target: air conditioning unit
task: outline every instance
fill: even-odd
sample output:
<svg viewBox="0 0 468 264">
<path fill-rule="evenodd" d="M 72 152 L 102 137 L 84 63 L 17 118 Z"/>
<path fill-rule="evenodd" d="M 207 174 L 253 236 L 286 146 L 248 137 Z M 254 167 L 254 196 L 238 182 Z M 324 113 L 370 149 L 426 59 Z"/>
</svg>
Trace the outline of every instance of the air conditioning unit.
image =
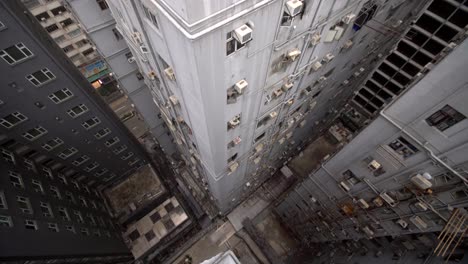
<svg viewBox="0 0 468 264">
<path fill-rule="evenodd" d="M 303 5 L 302 1 L 296 0 L 290 0 L 286 2 L 286 10 L 285 10 L 288 14 L 289 15 L 293 17 L 297 15 L 302 11 Z"/>
<path fill-rule="evenodd" d="M 143 40 L 142 42 L 141 34 L 138 32 L 134 32 L 132 35 L 132 40 L 139 45 L 142 44 Z"/>
<path fill-rule="evenodd" d="M 328 53 L 324 56 L 323 61 L 324 61 L 328 63 L 333 60 L 335 56 L 331 53 Z"/>
<path fill-rule="evenodd" d="M 264 145 L 265 144 L 261 143 L 254 147 L 256 153 L 258 153 L 263 150 Z"/>
<path fill-rule="evenodd" d="M 235 84 L 235 90 L 236 90 L 238 94 L 242 94 L 245 88 L 247 88 L 248 84 L 248 82 L 243 79 L 243 80 L 240 81 Z"/>
<path fill-rule="evenodd" d="M 174 95 L 170 95 L 172 96 L 169 96 L 169 99 L 174 106 L 178 104 L 179 102 L 178 98 Z"/>
<path fill-rule="evenodd" d="M 410 219 L 411 222 L 422 231 L 424 231 L 428 226 L 427 224 L 421 217 L 417 216 L 412 216 Z"/>
<path fill-rule="evenodd" d="M 299 127 L 301 127 L 301 128 L 305 126 L 306 122 L 306 120 L 304 120 L 300 122 Z"/>
<path fill-rule="evenodd" d="M 345 30 L 343 27 L 335 26 L 334 29 L 336 32 L 335 37 L 334 35 L 334 40 L 340 40 Z"/>
<path fill-rule="evenodd" d="M 310 42 L 310 44 L 314 46 L 318 44 L 319 42 L 320 44 L 321 36 L 319 33 L 315 33 L 317 34 L 312 35 Z"/>
<path fill-rule="evenodd" d="M 273 94 L 276 98 L 281 96 L 283 93 L 282 89 L 278 89 L 274 91 Z"/>
<path fill-rule="evenodd" d="M 417 187 L 422 190 L 425 190 L 431 187 L 432 187 L 432 183 L 421 175 L 422 174 L 417 174 L 417 175 L 411 178 L 411 182 Z"/>
<path fill-rule="evenodd" d="M 286 103 L 289 105 L 292 105 L 294 103 L 294 99 L 293 98 L 289 99 Z"/>
<path fill-rule="evenodd" d="M 365 234 L 370 238 L 372 238 L 374 235 L 374 233 L 369 226 L 366 226 L 362 229 Z"/>
<path fill-rule="evenodd" d="M 318 61 L 317 61 L 311 65 L 312 70 L 317 71 L 322 67 L 322 64 Z"/>
<path fill-rule="evenodd" d="M 241 139 L 240 137 L 235 137 L 232 142 L 235 144 L 233 145 L 237 145 L 240 144 L 242 140 Z"/>
<path fill-rule="evenodd" d="M 239 166 L 238 162 L 234 162 L 230 164 L 228 168 L 229 172 L 232 173 L 236 171 Z"/>
<path fill-rule="evenodd" d="M 428 206 L 425 204 L 421 202 L 418 202 L 414 204 L 416 208 L 417 208 L 423 211 L 427 211 L 428 210 Z"/>
<path fill-rule="evenodd" d="M 361 74 L 359 73 L 361 72 L 358 71 L 354 72 L 353 76 L 354 75 L 356 77 L 357 77 Z"/>
<path fill-rule="evenodd" d="M 174 81 L 175 79 L 175 75 L 173 69 L 170 67 L 169 67 L 164 70 L 164 71 L 166 75 L 170 80 Z"/>
<path fill-rule="evenodd" d="M 46 21 L 46 18 L 45 17 L 41 17 L 41 21 Z"/>
<path fill-rule="evenodd" d="M 397 202 L 385 192 L 384 192 L 380 194 L 380 197 L 388 204 L 392 207 L 395 207 L 397 204 Z"/>
<path fill-rule="evenodd" d="M 362 198 L 357 201 L 357 202 L 360 207 L 364 209 L 368 209 L 370 207 L 368 203 L 363 199 Z"/>
<path fill-rule="evenodd" d="M 269 118 L 272 119 L 276 118 L 278 114 L 276 113 L 278 112 L 274 111 L 269 114 Z"/>
<path fill-rule="evenodd" d="M 292 88 L 294 84 L 292 82 L 289 82 L 285 83 L 282 87 L 283 91 L 286 92 Z"/>
<path fill-rule="evenodd" d="M 400 219 L 395 222 L 398 224 L 403 228 L 407 228 L 408 224 L 407 222 L 402 219 Z"/>
<path fill-rule="evenodd" d="M 237 40 L 239 42 L 242 44 L 244 44 L 251 40 L 252 38 L 252 29 L 246 24 L 244 24 L 244 25 L 234 30 L 234 36 Z"/>
<path fill-rule="evenodd" d="M 285 140 L 285 138 L 280 138 L 278 141 L 279 144 L 283 144 Z"/>
<path fill-rule="evenodd" d="M 351 186 L 347 185 L 349 184 L 343 181 L 341 182 L 340 183 L 340 187 L 341 187 L 347 192 L 349 192 L 351 190 Z"/>
<path fill-rule="evenodd" d="M 150 80 L 154 80 L 156 77 L 156 73 L 154 71 L 150 71 L 149 73 L 148 71 L 148 77 Z"/>
<path fill-rule="evenodd" d="M 298 48 L 294 49 L 288 52 L 287 55 L 288 59 L 291 59 L 289 60 L 294 61 L 300 56 L 301 52 Z"/>
<path fill-rule="evenodd" d="M 323 41 L 324 42 L 332 42 L 335 38 L 336 33 L 337 35 L 337 31 L 333 29 L 330 29 L 325 35 Z"/>
<path fill-rule="evenodd" d="M 261 161 L 261 157 L 258 157 L 254 159 L 254 163 L 257 164 Z"/>
<path fill-rule="evenodd" d="M 383 205 L 383 199 L 379 197 L 376 197 L 373 201 L 374 205 L 378 207 L 382 207 Z"/>
<path fill-rule="evenodd" d="M 240 120 L 238 118 L 234 118 L 236 119 L 233 119 L 229 121 L 229 125 L 232 127 L 235 127 L 239 125 L 240 124 Z"/>
<path fill-rule="evenodd" d="M 324 76 L 322 76 L 316 81 L 320 83 L 321 83 L 327 80 L 328 79 Z"/>
<path fill-rule="evenodd" d="M 129 59 L 128 57 L 128 62 L 130 63 L 134 63 L 135 62 L 135 58 L 134 57 L 130 57 Z"/>
<path fill-rule="evenodd" d="M 349 80 L 347 79 L 343 81 L 343 85 L 345 85 L 349 84 Z"/>
<path fill-rule="evenodd" d="M 352 14 L 349 14 L 345 16 L 342 18 L 342 22 L 346 24 L 350 24 L 356 17 L 356 15 L 351 13 Z"/>
<path fill-rule="evenodd" d="M 344 43 L 343 47 L 344 49 L 348 49 L 353 45 L 353 41 L 352 40 L 348 40 Z"/>
<path fill-rule="evenodd" d="M 288 139 L 292 137 L 292 132 L 288 132 L 286 135 L 287 140 Z"/>
</svg>

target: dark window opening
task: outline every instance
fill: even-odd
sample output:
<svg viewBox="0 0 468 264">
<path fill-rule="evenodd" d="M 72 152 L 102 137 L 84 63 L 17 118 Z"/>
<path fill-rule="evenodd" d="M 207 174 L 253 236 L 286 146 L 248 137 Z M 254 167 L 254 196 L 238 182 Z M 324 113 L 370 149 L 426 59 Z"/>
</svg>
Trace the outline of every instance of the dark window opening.
<svg viewBox="0 0 468 264">
<path fill-rule="evenodd" d="M 50 15 L 46 12 L 42 12 L 44 13 L 41 13 L 35 16 L 39 21 L 44 21 L 48 19 L 49 17 L 50 19 Z"/>
<path fill-rule="evenodd" d="M 50 9 L 51 13 L 53 13 L 54 16 L 60 15 L 68 10 L 63 6 L 58 6 L 60 7 L 55 8 L 51 10 Z"/>
<path fill-rule="evenodd" d="M 440 110 L 436 112 L 427 118 L 426 121 L 429 125 L 437 128 L 438 130 L 443 131 L 453 126 L 466 118 L 465 116 L 450 106 L 446 105 Z"/>
<path fill-rule="evenodd" d="M 372 0 L 365 3 L 359 13 L 354 23 L 353 28 L 356 31 L 360 30 L 365 24 L 373 18 L 378 7 L 374 2 L 373 0 Z"/>
<path fill-rule="evenodd" d="M 101 10 L 105 10 L 109 8 L 109 6 L 107 4 L 105 0 L 96 0 L 97 3 L 101 9 Z"/>
</svg>

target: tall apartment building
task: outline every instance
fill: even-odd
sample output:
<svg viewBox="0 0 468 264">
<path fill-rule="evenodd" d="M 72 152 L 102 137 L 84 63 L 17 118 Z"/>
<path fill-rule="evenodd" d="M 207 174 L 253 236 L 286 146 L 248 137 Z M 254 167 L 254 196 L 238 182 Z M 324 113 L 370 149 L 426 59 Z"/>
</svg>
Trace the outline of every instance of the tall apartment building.
<svg viewBox="0 0 468 264">
<path fill-rule="evenodd" d="M 36 18 L 53 39 L 73 62 L 77 67 L 89 64 L 99 58 L 99 56 L 86 34 L 81 28 L 78 22 L 72 13 L 64 6 L 62 1 L 58 0 L 24 0 L 23 2 L 28 9 Z M 101 1 L 100 5 L 105 5 L 105 1 Z"/>
<path fill-rule="evenodd" d="M 277 206 L 276 210 L 284 225 L 306 243 L 316 243 L 346 241 L 361 243 L 361 248 L 375 238 L 373 244 L 381 239 L 404 238 L 394 247 L 412 251 L 417 243 L 423 243 L 428 250 L 435 252 L 428 257 L 435 258 L 434 264 L 442 261 L 438 256 L 448 256 L 457 245 L 463 248 L 463 229 L 466 233 L 467 202 L 468 192 L 468 148 L 466 140 L 468 136 L 468 88 L 466 80 L 468 41 L 451 45 L 455 49 L 439 62 L 431 66 L 431 71 L 411 82 L 408 89 L 378 113 L 376 118 L 348 144 L 292 190 Z M 454 5 L 465 12 L 467 8 L 454 2 L 446 2 Z M 446 235 L 437 237 L 440 232 Z"/>
<path fill-rule="evenodd" d="M 144 81 L 144 77 L 136 65 L 134 56 L 128 47 L 121 34 L 115 27 L 115 21 L 105 1 L 93 1 L 95 0 L 84 1 L 66 0 L 67 8 L 73 13 L 81 28 L 91 40 L 95 46 L 98 52 L 111 70 L 113 79 L 117 81 L 119 89 L 123 91 L 129 98 L 134 106 L 142 117 L 148 127 L 149 131 L 161 146 L 167 155 L 172 155 L 175 151 L 175 146 L 169 133 L 167 127 L 159 114 L 159 110 L 152 100 L 151 92 Z"/>
<path fill-rule="evenodd" d="M 211 1 L 156 1 L 109 1 L 108 3 L 117 23 L 116 27 L 125 39 L 151 91 L 153 99 L 171 132 L 186 163 L 191 166 L 190 172 L 193 189 L 205 190 L 221 211 L 226 212 L 250 194 L 293 154 L 329 121 L 347 100 L 384 53 L 388 51 L 426 3 L 419 1 L 280 1 L 276 0 L 227 2 Z"/>
<path fill-rule="evenodd" d="M 2 154 L 1 169 L 3 176 L 0 180 L 0 212 L 1 218 L 0 259 L 26 259 L 49 260 L 65 259 L 72 262 L 84 261 L 102 263 L 128 259 L 129 253 L 121 239 L 119 230 L 114 225 L 102 201 L 101 188 L 112 181 L 127 176 L 148 161 L 143 149 L 115 115 L 100 99 L 93 88 L 54 42 L 43 30 L 36 20 L 19 1 L 3 1 L 0 5 L 0 58 L 1 82 L 3 86 L 0 96 L 0 146 Z"/>
</svg>

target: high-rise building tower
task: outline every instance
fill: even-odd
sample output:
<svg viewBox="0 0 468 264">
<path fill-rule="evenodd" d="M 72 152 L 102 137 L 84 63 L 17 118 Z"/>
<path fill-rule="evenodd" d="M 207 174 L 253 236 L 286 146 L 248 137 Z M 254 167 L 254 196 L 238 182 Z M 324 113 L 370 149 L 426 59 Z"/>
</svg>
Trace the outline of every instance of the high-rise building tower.
<svg viewBox="0 0 468 264">
<path fill-rule="evenodd" d="M 152 92 L 153 99 L 177 143 L 186 164 L 190 166 L 192 190 L 205 190 L 221 211 L 226 212 L 250 194 L 292 155 L 333 118 L 382 55 L 388 51 L 426 3 L 419 1 L 312 1 L 290 0 L 240 1 L 235 3 L 214 1 L 108 1 L 117 23 L 116 27 L 125 39 Z"/>
<path fill-rule="evenodd" d="M 0 5 L 0 64 L 2 88 L 0 94 L 0 145 L 2 154 L 0 188 L 0 218 L 1 222 L 0 259 L 14 259 L 19 256 L 23 259 L 66 259 L 77 262 L 84 260 L 101 263 L 128 258 L 129 253 L 120 237 L 120 232 L 107 212 L 100 191 L 106 184 L 129 175 L 139 167 L 149 162 L 143 149 L 110 109 L 100 99 L 93 88 L 22 4 L 17 1 L 3 1 Z"/>
<path fill-rule="evenodd" d="M 463 251 L 463 239 L 466 228 L 468 187 L 468 148 L 466 140 L 468 136 L 468 87 L 466 81 L 466 70 L 468 55 L 468 40 L 450 46 L 455 49 L 446 57 L 431 67 L 431 71 L 412 82 L 407 91 L 378 113 L 376 118 L 348 144 L 298 185 L 275 208 L 284 225 L 305 243 L 316 243 L 348 241 L 359 241 L 362 247 L 373 248 L 381 238 L 389 237 L 388 242 L 403 235 L 412 235 L 395 242 L 394 246 L 403 250 L 411 250 L 412 244 L 423 243 L 434 252 L 430 255 L 435 258 L 446 257 L 457 252 L 458 245 Z M 466 8 L 458 5 L 461 10 Z"/>
</svg>

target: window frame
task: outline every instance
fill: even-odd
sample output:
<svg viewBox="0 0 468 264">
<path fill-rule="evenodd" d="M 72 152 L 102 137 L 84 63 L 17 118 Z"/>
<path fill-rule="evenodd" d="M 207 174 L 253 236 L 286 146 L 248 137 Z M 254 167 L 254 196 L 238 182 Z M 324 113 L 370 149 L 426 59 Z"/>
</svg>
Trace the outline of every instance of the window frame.
<svg viewBox="0 0 468 264">
<path fill-rule="evenodd" d="M 13 45 L 2 50 L 0 50 L 0 57 L 11 66 L 13 66 L 21 63 L 33 57 L 34 57 L 34 53 L 32 53 L 30 49 L 25 46 L 22 42 Z M 19 59 L 15 59 L 8 51 L 5 50 L 9 49 L 13 47 L 17 49 L 17 52 L 20 52 L 24 57 Z M 7 60 L 11 60 L 13 62 L 11 62 Z M 28 53 L 30 54 L 28 56 L 27 52 Z"/>
<path fill-rule="evenodd" d="M 64 88 L 59 90 L 58 90 L 48 95 L 48 98 L 56 104 L 60 104 L 74 97 L 74 95 L 72 91 L 71 92 L 68 88 Z M 63 99 L 60 99 L 57 95 L 57 93 L 62 93 L 66 95 L 68 97 L 64 97 Z"/>
<path fill-rule="evenodd" d="M 42 126 L 38 125 L 33 128 L 30 129 L 25 132 L 22 133 L 22 136 L 28 140 L 31 141 L 33 141 L 39 138 L 48 133 L 48 131 L 44 128 Z M 35 132 L 38 131 L 38 134 L 36 135 L 30 134 L 33 132 Z"/>
<path fill-rule="evenodd" d="M 41 147 L 48 151 L 50 151 L 62 145 L 64 142 L 63 140 L 57 137 L 56 137 L 52 139 L 47 141 L 41 145 Z M 49 143 L 53 141 L 56 144 L 52 146 Z"/>
<path fill-rule="evenodd" d="M 25 78 L 36 87 L 40 87 L 56 79 L 56 76 L 47 68 L 43 68 L 26 76 Z M 43 82 L 40 81 L 37 76 L 34 76 L 34 74 L 39 74 L 37 73 L 43 74 L 48 79 Z"/>
<path fill-rule="evenodd" d="M 65 160 L 79 152 L 75 147 L 70 147 L 66 149 L 65 149 L 61 152 L 57 155 L 61 158 Z"/>
<path fill-rule="evenodd" d="M 87 130 L 89 130 L 95 127 L 101 123 L 101 120 L 96 116 L 93 117 L 81 123 L 82 126 Z M 94 123 L 90 125 L 88 122 L 90 121 L 93 121 Z"/>
<path fill-rule="evenodd" d="M 426 123 L 430 126 L 433 127 L 439 131 L 443 132 L 461 122 L 467 118 L 463 113 L 461 113 L 453 107 L 447 104 L 440 109 L 436 111 L 425 119 Z"/>
<path fill-rule="evenodd" d="M 110 134 L 111 132 L 111 131 L 108 127 L 104 128 L 96 132 L 94 135 L 96 139 L 101 139 L 106 136 Z M 104 134 L 102 133 L 100 132 L 104 132 Z"/>
<path fill-rule="evenodd" d="M 0 125 L 8 129 L 12 128 L 28 120 L 28 117 L 17 111 L 0 118 Z M 15 123 L 12 123 L 8 120 L 4 118 L 8 117 L 11 116 L 14 118 L 18 119 L 19 121 Z M 4 125 L 7 124 L 9 125 Z"/>
</svg>

